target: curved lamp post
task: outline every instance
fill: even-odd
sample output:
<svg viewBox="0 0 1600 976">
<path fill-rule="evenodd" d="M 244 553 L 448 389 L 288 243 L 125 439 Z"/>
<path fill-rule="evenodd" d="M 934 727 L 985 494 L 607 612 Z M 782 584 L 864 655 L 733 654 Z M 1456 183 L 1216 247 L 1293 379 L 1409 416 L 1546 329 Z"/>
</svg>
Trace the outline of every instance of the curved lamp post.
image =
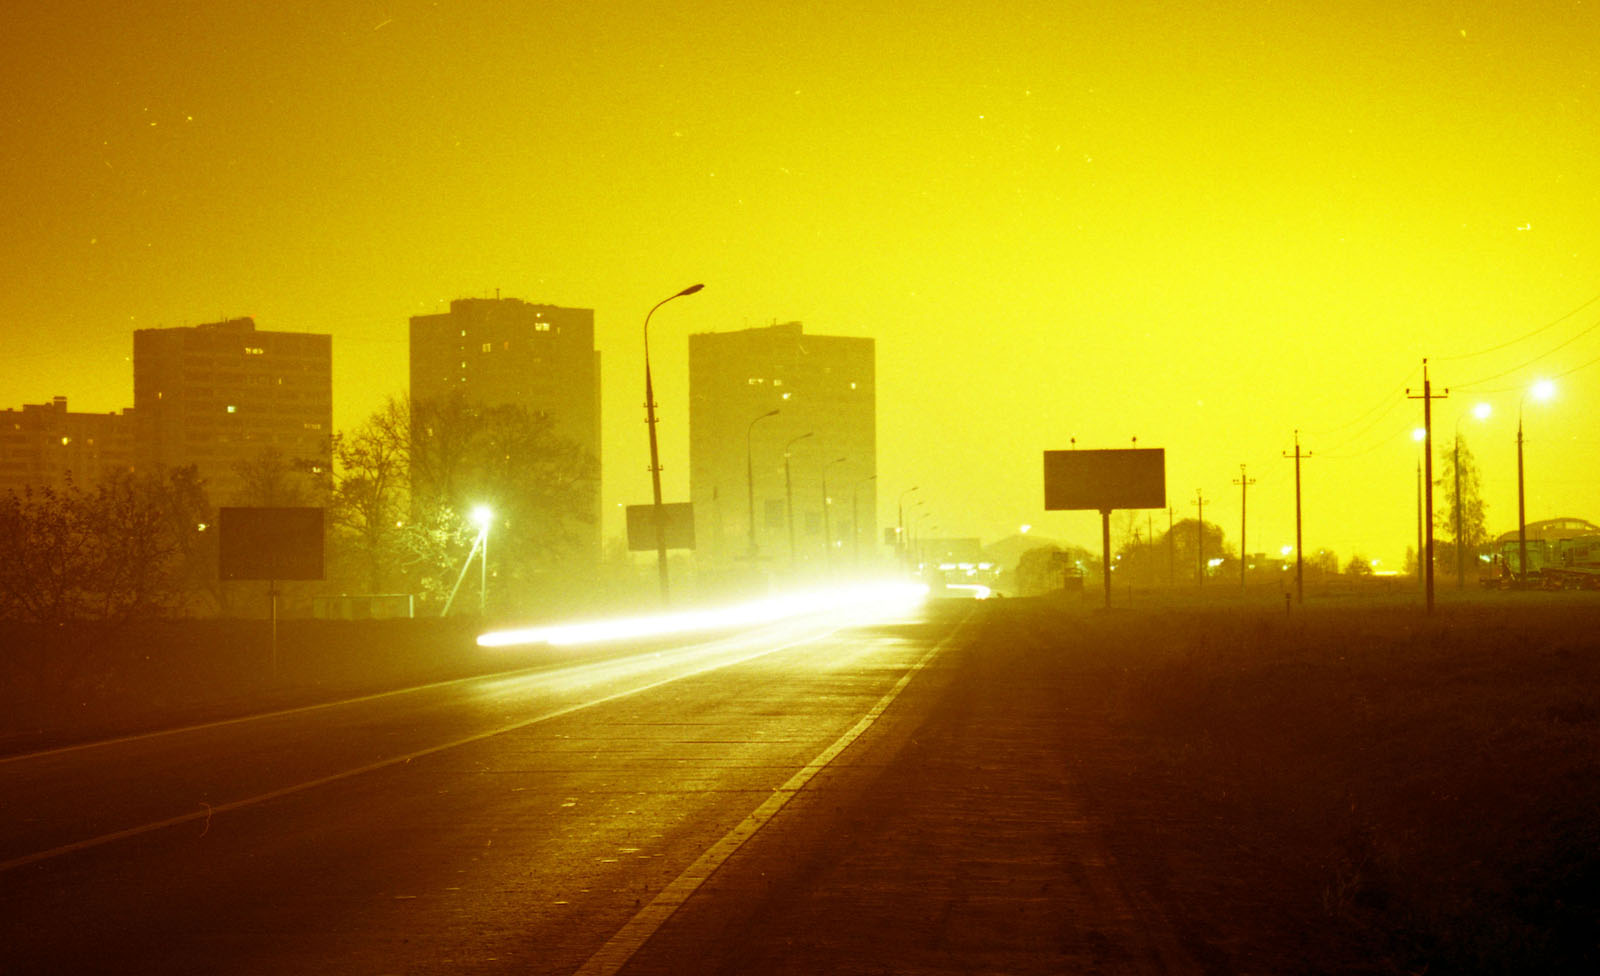
<svg viewBox="0 0 1600 976">
<path fill-rule="evenodd" d="M 754 426 L 760 421 L 778 415 L 781 410 L 775 408 L 754 418 L 747 427 L 747 483 L 748 505 L 748 555 L 753 561 L 757 555 L 756 530 L 756 521 L 754 505 L 753 484 L 752 436 Z"/>
<path fill-rule="evenodd" d="M 824 526 L 825 562 L 826 569 L 831 574 L 833 566 L 833 540 L 831 534 L 831 522 L 830 513 L 831 501 L 828 490 L 827 470 L 833 465 L 847 461 L 847 457 L 840 457 L 825 463 L 822 474 L 822 494 Z"/>
<path fill-rule="evenodd" d="M 646 399 L 655 528 L 658 556 L 658 567 L 661 597 L 664 604 L 668 600 L 669 589 L 665 527 L 660 478 L 661 467 L 659 461 L 656 427 L 656 418 L 648 343 L 650 318 L 656 310 L 671 300 L 693 294 L 703 289 L 703 284 L 696 283 L 653 305 L 645 317 L 643 330 L 644 344 Z"/>
<path fill-rule="evenodd" d="M 792 486 L 790 460 L 791 454 L 790 448 L 797 442 L 812 437 L 815 432 L 808 432 L 791 439 L 786 443 L 784 451 L 785 498 L 791 572 L 796 566 L 796 553 L 792 498 Z"/>
<path fill-rule="evenodd" d="M 914 486 L 901 492 L 897 500 L 897 517 L 896 546 L 902 570 L 907 568 L 908 549 L 905 534 L 906 530 L 904 514 L 904 501 L 907 495 L 917 491 L 919 486 Z"/>
<path fill-rule="evenodd" d="M 1555 394 L 1554 382 L 1547 380 L 1540 380 L 1526 391 L 1519 400 L 1517 434 L 1518 533 L 1519 567 L 1517 579 L 1520 585 L 1526 585 L 1527 563 L 1524 476 L 1523 453 L 1523 408 L 1529 395 L 1540 401 L 1547 401 Z"/>
<path fill-rule="evenodd" d="M 859 489 L 862 485 L 876 480 L 877 475 L 873 474 L 856 482 L 852 488 L 852 534 L 853 560 L 855 567 L 858 572 L 860 567 L 860 550 Z"/>
</svg>

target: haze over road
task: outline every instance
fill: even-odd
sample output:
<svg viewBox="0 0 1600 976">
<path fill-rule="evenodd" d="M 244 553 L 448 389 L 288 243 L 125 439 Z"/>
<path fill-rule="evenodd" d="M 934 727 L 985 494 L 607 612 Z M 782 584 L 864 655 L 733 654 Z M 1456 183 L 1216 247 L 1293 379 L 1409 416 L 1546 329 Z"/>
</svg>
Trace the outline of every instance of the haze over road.
<svg viewBox="0 0 1600 976">
<path fill-rule="evenodd" d="M 973 677 L 968 666 L 986 612 L 968 603 L 942 603 L 866 627 L 819 620 L 766 626 L 737 635 L 606 652 L 553 651 L 550 666 L 262 717 L 0 760 L 7 815 L 0 833 L 0 972 L 449 972 L 520 973 L 822 970 L 904 968 L 979 950 L 985 963 L 1016 971 L 1062 963 L 1062 911 L 1079 915 L 1079 932 L 1110 940 L 1084 957 L 1131 971 L 1169 968 L 1175 956 L 1157 935 L 1134 935 L 1134 916 L 1086 830 L 1071 834 L 1071 879 L 1058 868 L 1068 809 L 1027 799 L 1033 782 L 1057 783 L 1050 768 L 961 734 L 994 762 L 972 766 L 965 787 L 933 789 L 926 779 L 938 707 Z M 1005 806 L 973 805 L 971 794 L 988 795 L 1004 781 Z M 1002 908 L 1011 932 L 983 920 Z M 871 917 L 891 926 L 873 933 L 857 927 Z M 992 849 L 974 856 L 972 837 Z"/>
</svg>

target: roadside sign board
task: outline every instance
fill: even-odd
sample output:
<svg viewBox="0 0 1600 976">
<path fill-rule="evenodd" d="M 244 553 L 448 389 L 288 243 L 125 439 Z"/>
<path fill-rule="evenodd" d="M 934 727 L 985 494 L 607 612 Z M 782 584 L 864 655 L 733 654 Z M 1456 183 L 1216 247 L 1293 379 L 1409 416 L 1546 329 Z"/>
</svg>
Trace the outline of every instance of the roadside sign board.
<svg viewBox="0 0 1600 976">
<path fill-rule="evenodd" d="M 1166 508 L 1164 448 L 1147 449 L 1044 451 L 1045 510 L 1105 510 Z"/>
<path fill-rule="evenodd" d="M 692 502 L 662 504 L 661 509 L 664 515 L 666 548 L 695 550 L 695 530 Z M 628 505 L 626 510 L 628 545 L 629 551 L 656 551 L 658 547 L 656 531 L 655 505 Z"/>
<path fill-rule="evenodd" d="M 219 577 L 223 580 L 319 580 L 324 578 L 324 509 L 320 507 L 224 507 L 219 510 Z"/>
</svg>

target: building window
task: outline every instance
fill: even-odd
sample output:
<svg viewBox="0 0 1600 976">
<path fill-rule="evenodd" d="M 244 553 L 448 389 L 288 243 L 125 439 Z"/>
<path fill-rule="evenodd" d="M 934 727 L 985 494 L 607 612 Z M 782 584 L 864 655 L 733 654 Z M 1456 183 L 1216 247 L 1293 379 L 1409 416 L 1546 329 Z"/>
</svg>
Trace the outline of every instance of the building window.
<svg viewBox="0 0 1600 976">
<path fill-rule="evenodd" d="M 535 322 L 535 330 L 539 332 L 549 332 L 551 328 L 551 324 L 548 322 Z"/>
<path fill-rule="evenodd" d="M 493 348 L 493 344 L 488 342 L 482 344 L 481 349 L 482 353 L 487 353 L 492 352 Z"/>
<path fill-rule="evenodd" d="M 264 349 L 260 347 L 245 347 L 244 351 L 246 355 L 264 355 Z"/>
<path fill-rule="evenodd" d="M 226 412 L 230 414 L 236 413 L 236 406 L 231 404 L 226 407 Z"/>
</svg>

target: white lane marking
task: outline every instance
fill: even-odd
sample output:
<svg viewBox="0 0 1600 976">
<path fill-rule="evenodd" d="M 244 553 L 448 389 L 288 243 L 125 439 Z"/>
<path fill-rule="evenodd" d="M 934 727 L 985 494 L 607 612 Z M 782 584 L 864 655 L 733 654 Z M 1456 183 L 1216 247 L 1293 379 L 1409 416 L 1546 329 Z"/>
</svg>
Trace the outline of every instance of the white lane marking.
<svg viewBox="0 0 1600 976">
<path fill-rule="evenodd" d="M 575 972 L 574 976 L 614 976 L 644 944 L 725 861 L 768 822 L 818 773 L 868 729 L 896 699 L 916 674 L 922 670 L 965 629 L 972 616 L 970 609 L 952 632 L 928 650 L 862 718 L 769 796 L 756 810 L 708 849 L 625 925 Z"/>
<path fill-rule="evenodd" d="M 480 741 L 654 689 L 671 683 L 739 664 L 785 650 L 826 639 L 842 628 L 834 629 L 732 659 L 713 663 L 636 687 L 560 708 L 528 719 L 493 729 L 239 800 L 207 807 L 193 812 L 67 844 L 0 862 L 0 873 L 19 867 L 202 819 L 209 823 L 214 816 L 308 790 Z"/>
</svg>

